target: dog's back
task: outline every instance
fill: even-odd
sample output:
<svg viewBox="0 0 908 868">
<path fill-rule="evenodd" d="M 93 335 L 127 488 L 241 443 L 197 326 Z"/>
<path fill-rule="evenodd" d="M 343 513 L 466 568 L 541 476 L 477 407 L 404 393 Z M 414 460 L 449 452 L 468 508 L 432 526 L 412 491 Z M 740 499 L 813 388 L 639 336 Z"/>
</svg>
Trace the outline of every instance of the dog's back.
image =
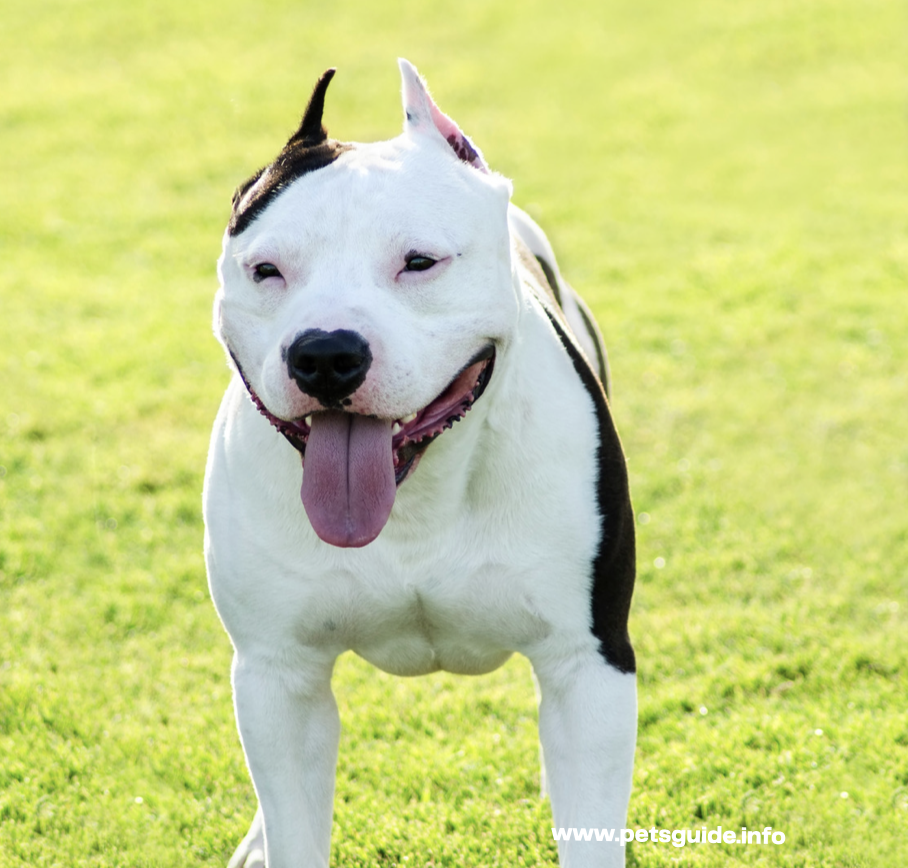
<svg viewBox="0 0 908 868">
<path fill-rule="evenodd" d="M 530 284 L 537 292 L 541 288 L 562 314 L 566 323 L 600 381 L 607 396 L 611 398 L 611 380 L 606 349 L 603 337 L 596 321 L 583 299 L 567 282 L 560 273 L 552 247 L 543 231 L 526 212 L 512 204 L 509 209 L 508 218 L 518 257 L 518 262 L 531 278 Z"/>
</svg>

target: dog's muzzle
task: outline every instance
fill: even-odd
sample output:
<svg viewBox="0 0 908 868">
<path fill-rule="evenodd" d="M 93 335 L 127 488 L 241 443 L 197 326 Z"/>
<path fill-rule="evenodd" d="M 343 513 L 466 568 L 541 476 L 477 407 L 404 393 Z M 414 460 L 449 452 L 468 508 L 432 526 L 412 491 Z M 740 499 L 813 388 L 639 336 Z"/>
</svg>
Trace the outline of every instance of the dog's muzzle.
<svg viewBox="0 0 908 868">
<path fill-rule="evenodd" d="M 296 420 L 283 420 L 273 415 L 254 392 L 232 353 L 237 369 L 256 407 L 300 453 L 304 464 L 301 498 L 312 527 L 322 540 L 338 547 L 361 547 L 375 540 L 389 518 L 398 486 L 414 471 L 427 446 L 466 414 L 489 383 L 495 360 L 495 347 L 490 343 L 477 352 L 432 403 L 400 419 L 384 419 L 341 409 L 352 390 L 340 397 L 343 386 L 336 386 L 351 370 L 346 367 L 357 359 L 344 359 L 338 348 L 356 346 L 346 338 L 334 340 L 338 333 L 319 332 L 317 341 L 302 341 L 314 331 L 302 334 L 291 346 L 301 343 L 295 353 L 286 352 L 287 365 L 305 366 L 317 383 L 334 381 L 330 397 L 333 407 Z M 305 357 L 314 345 L 320 350 L 310 360 Z"/>
</svg>

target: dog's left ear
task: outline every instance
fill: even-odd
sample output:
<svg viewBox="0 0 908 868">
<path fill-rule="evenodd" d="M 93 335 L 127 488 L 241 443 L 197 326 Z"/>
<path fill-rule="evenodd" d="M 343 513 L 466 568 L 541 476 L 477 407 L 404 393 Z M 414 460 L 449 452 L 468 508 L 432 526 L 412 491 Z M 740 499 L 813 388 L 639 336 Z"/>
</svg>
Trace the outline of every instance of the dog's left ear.
<svg viewBox="0 0 908 868">
<path fill-rule="evenodd" d="M 402 80 L 402 97 L 405 116 L 404 131 L 421 133 L 438 134 L 448 144 L 459 159 L 479 170 L 488 173 L 489 169 L 481 153 L 461 130 L 456 123 L 439 109 L 432 99 L 425 83 L 414 66 L 402 57 L 398 59 Z"/>
</svg>

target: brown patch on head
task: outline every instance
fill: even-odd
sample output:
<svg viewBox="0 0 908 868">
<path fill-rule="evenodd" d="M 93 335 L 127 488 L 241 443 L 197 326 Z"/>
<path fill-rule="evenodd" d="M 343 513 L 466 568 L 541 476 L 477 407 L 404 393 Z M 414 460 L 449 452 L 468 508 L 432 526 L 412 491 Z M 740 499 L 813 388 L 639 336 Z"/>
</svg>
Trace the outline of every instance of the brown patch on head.
<svg viewBox="0 0 908 868">
<path fill-rule="evenodd" d="M 244 231 L 275 198 L 301 176 L 329 165 L 353 145 L 330 139 L 322 122 L 325 94 L 328 86 L 335 73 L 335 69 L 328 69 L 320 78 L 316 84 L 298 129 L 289 140 L 273 163 L 261 169 L 240 185 L 233 194 L 233 208 L 228 227 L 228 234 L 237 235 Z"/>
</svg>

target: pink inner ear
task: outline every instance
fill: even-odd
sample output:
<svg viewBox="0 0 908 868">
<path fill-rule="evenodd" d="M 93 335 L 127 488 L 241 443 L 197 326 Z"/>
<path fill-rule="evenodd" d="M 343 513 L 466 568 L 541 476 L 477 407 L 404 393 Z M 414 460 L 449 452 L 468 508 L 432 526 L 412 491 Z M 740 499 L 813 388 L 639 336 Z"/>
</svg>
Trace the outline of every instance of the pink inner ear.
<svg viewBox="0 0 908 868">
<path fill-rule="evenodd" d="M 451 136 L 457 139 L 463 138 L 463 134 L 455 122 L 438 108 L 434 101 L 430 101 L 430 107 L 433 123 L 446 140 L 450 140 Z"/>
<path fill-rule="evenodd" d="M 474 147 L 467 136 L 463 133 L 455 122 L 438 108 L 436 104 L 430 99 L 430 108 L 434 125 L 446 140 L 461 160 L 484 172 L 489 172 L 488 168 L 482 156 Z"/>
</svg>

